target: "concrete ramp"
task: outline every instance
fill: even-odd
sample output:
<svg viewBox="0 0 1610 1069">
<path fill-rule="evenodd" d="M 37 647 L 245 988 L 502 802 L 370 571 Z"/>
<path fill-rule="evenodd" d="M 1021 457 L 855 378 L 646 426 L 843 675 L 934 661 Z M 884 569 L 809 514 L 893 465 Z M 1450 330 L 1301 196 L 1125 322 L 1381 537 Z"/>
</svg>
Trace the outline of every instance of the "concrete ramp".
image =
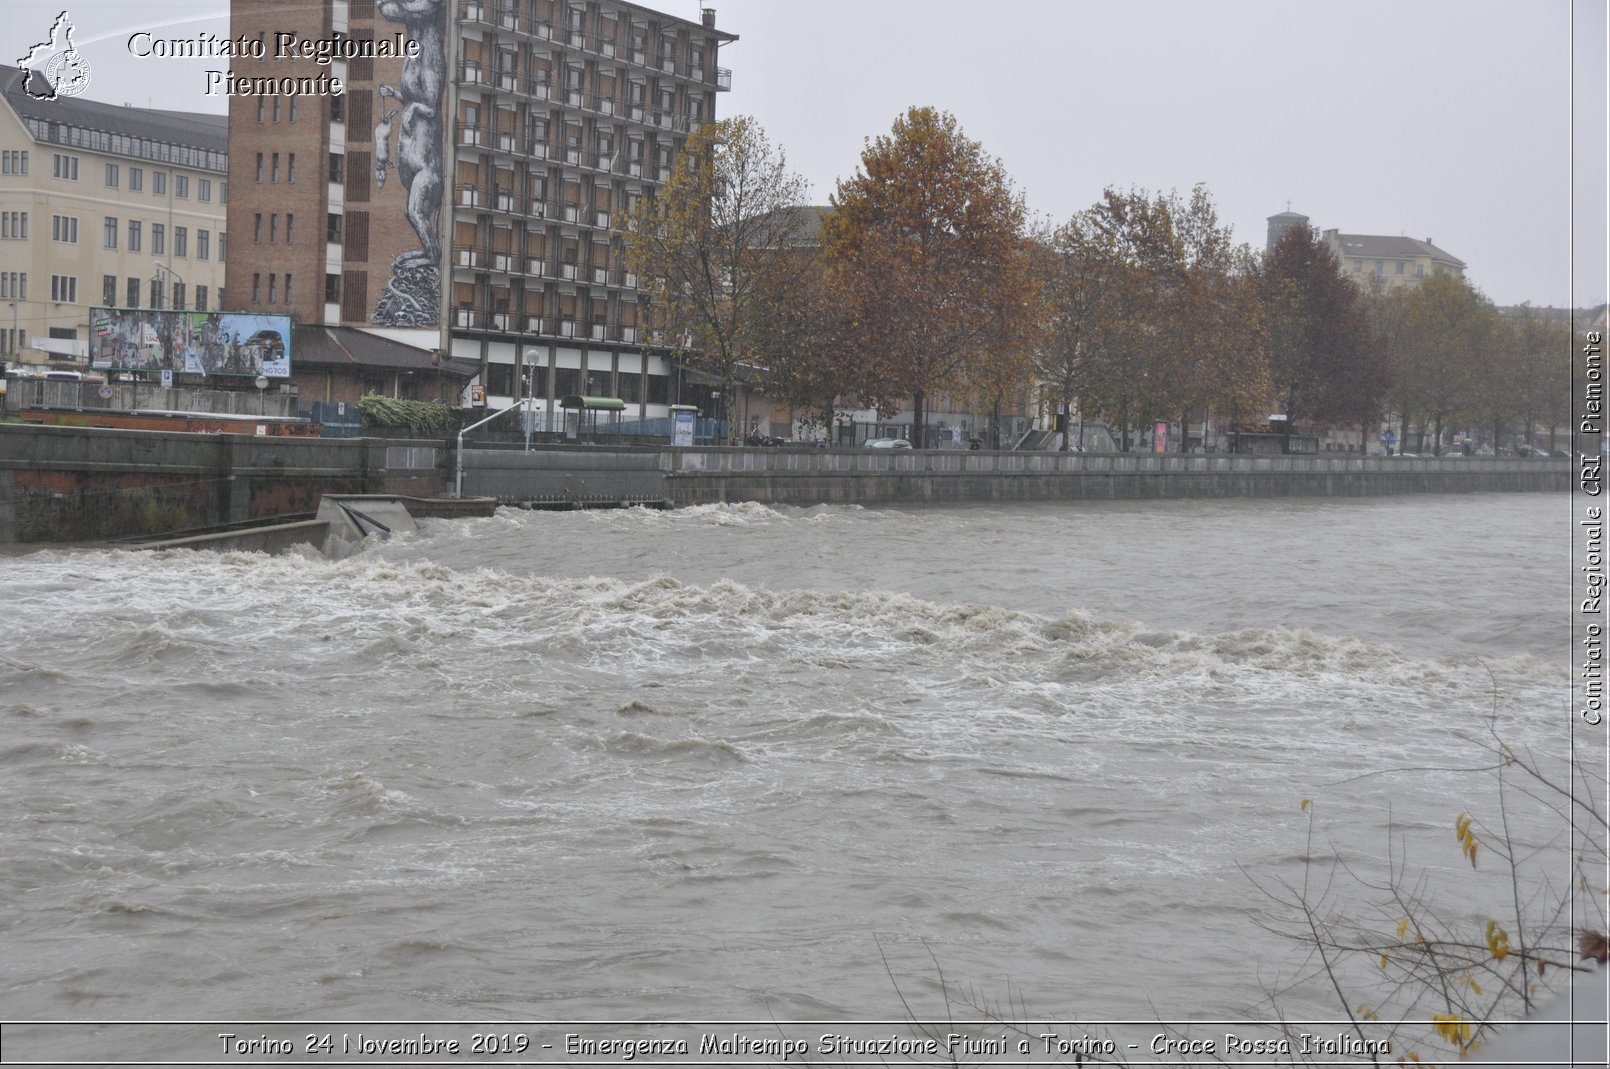
<svg viewBox="0 0 1610 1069">
<path fill-rule="evenodd" d="M 417 531 L 416 516 L 451 518 L 492 515 L 497 503 L 491 499 L 427 499 L 386 495 L 324 495 L 315 519 L 278 523 L 269 522 L 188 536 L 139 543 L 133 548 L 146 549 L 192 548 L 223 551 L 240 550 L 276 553 L 297 545 L 317 546 L 326 556 L 338 559 L 349 555 L 368 538 L 388 539 L 395 534 Z"/>
<path fill-rule="evenodd" d="M 417 526 L 407 507 L 398 498 L 372 495 L 326 495 L 321 499 L 317 519 L 327 524 L 327 534 L 322 548 L 326 556 L 337 558 L 344 556 L 370 536 L 387 541 L 395 534 L 415 532 Z"/>
</svg>

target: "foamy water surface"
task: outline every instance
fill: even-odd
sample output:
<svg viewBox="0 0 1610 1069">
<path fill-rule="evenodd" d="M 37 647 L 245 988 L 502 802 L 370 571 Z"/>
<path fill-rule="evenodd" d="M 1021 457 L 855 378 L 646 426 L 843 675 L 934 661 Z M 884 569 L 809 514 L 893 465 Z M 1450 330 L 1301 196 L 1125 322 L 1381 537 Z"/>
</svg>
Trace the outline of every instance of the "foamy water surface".
<svg viewBox="0 0 1610 1069">
<path fill-rule="evenodd" d="M 337 562 L 299 555 L 46 551 L 0 559 L 7 643 L 0 655 L 0 813 L 5 839 L 2 997 L 6 1018 L 468 1019 L 871 1018 L 935 997 L 935 967 L 995 999 L 1010 991 L 1035 1011 L 1091 1019 L 1259 1014 L 1268 989 L 1301 977 L 1301 950 L 1262 929 L 1275 913 L 1248 878 L 1300 879 L 1311 804 L 1324 854 L 1378 867 L 1393 828 L 1483 916 L 1483 895 L 1508 893 L 1467 872 L 1451 831 L 1456 814 L 1491 803 L 1490 780 L 1455 770 L 1482 763 L 1461 732 L 1560 752 L 1569 718 L 1567 504 L 1561 495 L 1489 495 L 1339 501 L 1126 503 L 921 511 L 710 507 L 668 512 L 518 512 L 445 523 Z M 1287 1013 L 1335 1014 L 1324 986 L 1303 983 L 1285 997 Z M 1521 831 L 1546 844 L 1547 821 Z"/>
</svg>

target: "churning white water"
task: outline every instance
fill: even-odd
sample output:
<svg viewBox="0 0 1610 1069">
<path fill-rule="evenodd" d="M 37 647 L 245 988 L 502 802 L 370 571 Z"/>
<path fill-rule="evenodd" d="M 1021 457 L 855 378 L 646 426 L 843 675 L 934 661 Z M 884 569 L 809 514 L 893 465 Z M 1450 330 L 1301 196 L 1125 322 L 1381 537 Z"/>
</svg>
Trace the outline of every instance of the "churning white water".
<svg viewBox="0 0 1610 1069">
<path fill-rule="evenodd" d="M 561 513 L 502 511 L 490 519 L 442 522 L 339 562 L 294 555 L 52 550 L 0 558 L 0 784 L 3 1017 L 14 1019 L 882 1019 L 935 1009 L 937 973 L 988 998 L 1083 1020 L 1264 1015 L 1266 990 L 1299 978 L 1302 948 L 1262 929 L 1273 908 L 1251 879 L 1299 879 L 1312 798 L 1316 843 L 1370 872 L 1396 829 L 1420 861 L 1479 897 L 1453 837 L 1453 818 L 1492 801 L 1462 732 L 1563 753 L 1569 718 L 1567 498 L 1536 494 L 1325 500 L 1069 504 L 916 511 L 744 506 Z M 1324 984 L 1299 984 L 1281 1003 L 1288 1014 L 1336 1015 Z"/>
</svg>

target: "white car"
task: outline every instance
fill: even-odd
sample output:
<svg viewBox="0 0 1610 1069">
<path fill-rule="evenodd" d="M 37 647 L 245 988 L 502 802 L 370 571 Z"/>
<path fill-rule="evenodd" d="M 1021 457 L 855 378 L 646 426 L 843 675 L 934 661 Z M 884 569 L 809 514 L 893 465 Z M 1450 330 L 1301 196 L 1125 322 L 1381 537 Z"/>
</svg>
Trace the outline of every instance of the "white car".
<svg viewBox="0 0 1610 1069">
<path fill-rule="evenodd" d="M 866 448 L 887 449 L 909 449 L 913 448 L 910 442 L 904 439 L 893 438 L 868 439 L 864 444 Z"/>
</svg>

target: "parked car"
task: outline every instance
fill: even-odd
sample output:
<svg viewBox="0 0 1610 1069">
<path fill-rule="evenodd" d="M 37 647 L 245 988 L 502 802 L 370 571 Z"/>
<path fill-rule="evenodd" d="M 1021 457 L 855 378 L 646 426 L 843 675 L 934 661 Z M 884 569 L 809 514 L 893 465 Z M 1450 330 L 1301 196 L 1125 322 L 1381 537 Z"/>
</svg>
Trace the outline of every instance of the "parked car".
<svg viewBox="0 0 1610 1069">
<path fill-rule="evenodd" d="M 868 448 L 895 449 L 912 449 L 911 443 L 905 439 L 893 438 L 868 439 L 864 444 Z"/>
</svg>

